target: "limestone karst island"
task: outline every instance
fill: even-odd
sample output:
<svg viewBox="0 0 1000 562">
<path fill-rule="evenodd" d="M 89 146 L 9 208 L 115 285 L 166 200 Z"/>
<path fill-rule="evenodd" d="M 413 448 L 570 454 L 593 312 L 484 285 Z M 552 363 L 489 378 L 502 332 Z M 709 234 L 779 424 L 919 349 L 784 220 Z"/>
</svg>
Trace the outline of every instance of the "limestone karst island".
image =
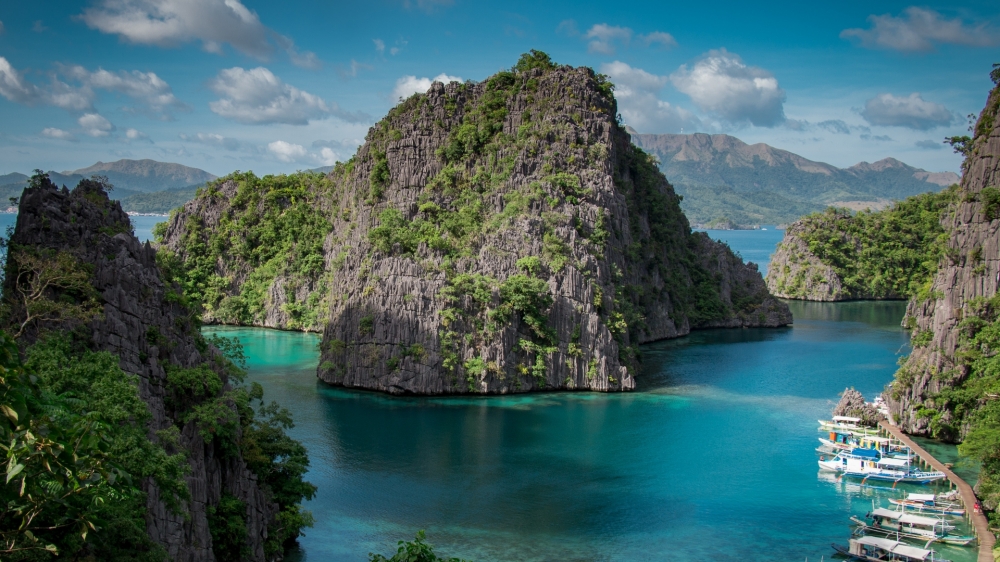
<svg viewBox="0 0 1000 562">
<path fill-rule="evenodd" d="M 0 561 L 290 562 L 648 561 L 845 560 L 915 562 L 1000 561 L 1000 127 L 1000 7 L 988 3 L 816 5 L 598 5 L 409 0 L 354 4 L 247 0 L 83 0 L 0 6 L 0 449 Z"/>
</svg>

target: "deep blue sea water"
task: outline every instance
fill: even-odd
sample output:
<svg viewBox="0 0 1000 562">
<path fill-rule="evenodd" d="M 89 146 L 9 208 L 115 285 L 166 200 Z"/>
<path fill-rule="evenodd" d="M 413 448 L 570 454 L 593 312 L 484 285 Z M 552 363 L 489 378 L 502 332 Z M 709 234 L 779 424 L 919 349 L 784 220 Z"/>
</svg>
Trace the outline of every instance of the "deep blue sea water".
<svg viewBox="0 0 1000 562">
<path fill-rule="evenodd" d="M 636 392 L 626 394 L 558 393 L 500 397 L 404 398 L 330 388 L 315 379 L 317 335 L 254 329 L 211 329 L 241 339 L 250 358 L 250 378 L 263 384 L 269 397 L 292 409 L 298 426 L 291 433 L 307 445 L 313 462 L 308 477 L 320 490 L 308 506 L 317 518 L 293 560 L 365 560 L 369 552 L 393 553 L 396 542 L 424 529 L 438 554 L 478 560 L 630 560 L 719 561 L 831 559 L 830 542 L 847 543 L 850 515 L 864 515 L 875 501 L 904 492 L 857 485 L 820 474 L 817 465 L 817 418 L 827 418 L 839 392 L 852 385 L 871 398 L 891 380 L 899 356 L 908 352 L 908 338 L 899 326 L 906 305 L 902 302 L 790 303 L 796 323 L 790 328 L 700 331 L 684 338 L 642 346 L 644 366 Z M 781 233 L 769 231 L 711 231 L 748 259 L 765 262 Z M 940 553 L 958 562 L 975 559 L 973 551 L 939 546 Z"/>
</svg>

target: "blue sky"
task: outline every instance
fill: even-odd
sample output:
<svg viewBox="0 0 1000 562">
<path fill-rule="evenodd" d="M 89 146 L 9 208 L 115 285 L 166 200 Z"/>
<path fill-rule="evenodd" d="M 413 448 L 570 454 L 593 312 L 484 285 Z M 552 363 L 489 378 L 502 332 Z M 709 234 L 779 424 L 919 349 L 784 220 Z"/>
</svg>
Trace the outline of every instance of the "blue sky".
<svg viewBox="0 0 1000 562">
<path fill-rule="evenodd" d="M 841 167 L 891 156 L 930 171 L 959 170 L 960 160 L 941 140 L 967 131 L 966 114 L 979 112 L 990 87 L 989 70 L 1000 58 L 1000 6 L 993 2 L 919 4 L 856 2 L 819 3 L 667 2 L 596 3 L 519 1 L 475 3 L 458 0 L 377 0 L 349 3 L 308 0 L 83 0 L 0 3 L 0 173 L 44 168 L 60 171 L 123 158 L 150 158 L 198 167 L 220 175 L 239 169 L 272 174 L 319 166 L 348 158 L 369 129 L 402 96 L 427 87 L 434 78 L 480 80 L 516 62 L 519 54 L 533 48 L 546 51 L 559 63 L 590 66 L 612 76 L 625 122 L 644 133 L 691 132 L 728 133 L 749 142 L 762 142 Z"/>
</svg>

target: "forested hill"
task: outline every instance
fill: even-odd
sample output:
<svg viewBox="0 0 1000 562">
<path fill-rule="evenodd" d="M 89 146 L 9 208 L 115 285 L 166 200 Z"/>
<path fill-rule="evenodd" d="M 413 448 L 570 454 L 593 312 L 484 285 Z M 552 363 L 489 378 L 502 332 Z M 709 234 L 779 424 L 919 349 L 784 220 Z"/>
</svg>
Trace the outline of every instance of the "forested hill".
<svg viewBox="0 0 1000 562">
<path fill-rule="evenodd" d="M 736 224 L 781 224 L 793 221 L 805 214 L 823 209 L 830 205 L 862 207 L 869 204 L 879 209 L 891 201 L 926 192 L 939 190 L 958 181 L 958 176 L 951 172 L 931 173 L 890 158 L 871 163 L 863 162 L 845 169 L 807 159 L 790 152 L 761 143 L 749 145 L 730 135 L 686 134 L 640 134 L 632 132 L 633 143 L 659 158 L 661 170 L 683 198 L 682 208 L 693 223 L 702 224 L 725 218 Z"/>
<path fill-rule="evenodd" d="M 251 174 L 234 174 L 208 185 L 161 230 L 163 253 L 172 251 L 191 298 L 204 303 L 206 321 L 324 331 L 318 377 L 331 384 L 401 393 L 505 393 L 563 389 L 609 391 L 632 390 L 638 370 L 637 344 L 680 335 L 699 327 L 779 326 L 792 321 L 787 305 L 770 297 L 756 266 L 745 264 L 728 247 L 692 231 L 670 184 L 616 121 L 617 105 L 610 83 L 591 69 L 556 65 L 543 53 L 524 54 L 515 66 L 478 83 L 437 83 L 400 103 L 372 128 L 355 156 L 326 175 L 307 173 L 259 178 Z"/>
</svg>

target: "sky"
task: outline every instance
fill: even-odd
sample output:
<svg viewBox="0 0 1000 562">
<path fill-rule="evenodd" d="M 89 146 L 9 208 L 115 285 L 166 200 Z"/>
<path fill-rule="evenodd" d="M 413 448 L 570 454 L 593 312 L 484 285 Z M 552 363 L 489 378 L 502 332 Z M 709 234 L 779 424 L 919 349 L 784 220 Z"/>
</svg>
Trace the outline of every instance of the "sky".
<svg viewBox="0 0 1000 562">
<path fill-rule="evenodd" d="M 24 0 L 0 3 L 0 174 L 40 169 L 62 171 L 125 158 L 175 162 L 223 175 L 238 170 L 281 174 L 349 159 L 372 125 L 403 97 L 428 88 L 433 80 L 480 80 L 515 63 L 529 49 L 545 50 L 557 63 L 592 67 L 613 80 L 623 121 L 642 133 L 725 133 L 749 143 L 761 142 L 840 167 L 892 157 L 931 171 L 959 171 L 961 160 L 942 139 L 968 133 L 968 114 L 980 112 L 992 83 L 988 73 L 1000 57 L 1000 3 L 981 1 L 917 4 L 886 2 L 645 2 L 611 3 L 433 0 L 370 0 L 366 2 L 227 0 Z"/>
</svg>

